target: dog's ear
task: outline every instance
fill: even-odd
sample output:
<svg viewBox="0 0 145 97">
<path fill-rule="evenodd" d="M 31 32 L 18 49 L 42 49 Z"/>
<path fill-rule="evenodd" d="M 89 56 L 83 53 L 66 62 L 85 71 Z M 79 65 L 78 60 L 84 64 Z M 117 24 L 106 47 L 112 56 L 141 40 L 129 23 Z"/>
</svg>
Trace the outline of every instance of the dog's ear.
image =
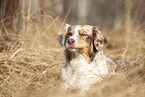
<svg viewBox="0 0 145 97">
<path fill-rule="evenodd" d="M 103 47 L 103 46 L 108 44 L 108 43 L 106 39 L 101 32 L 102 31 L 98 31 L 100 30 L 96 27 L 98 26 L 94 26 L 92 31 L 93 35 L 93 49 L 97 51 L 97 52 L 101 50 Z"/>
<path fill-rule="evenodd" d="M 65 25 L 62 30 L 61 34 L 57 36 L 59 37 L 56 39 L 60 42 L 61 46 L 63 46 L 65 41 L 65 37 L 68 31 L 68 28 L 72 25 L 66 24 Z"/>
</svg>

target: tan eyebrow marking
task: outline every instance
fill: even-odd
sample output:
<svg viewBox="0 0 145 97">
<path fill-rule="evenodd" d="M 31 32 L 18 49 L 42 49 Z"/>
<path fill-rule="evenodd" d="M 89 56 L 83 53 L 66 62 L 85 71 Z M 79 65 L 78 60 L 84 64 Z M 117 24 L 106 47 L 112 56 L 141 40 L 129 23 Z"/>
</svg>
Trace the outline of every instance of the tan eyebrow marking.
<svg viewBox="0 0 145 97">
<path fill-rule="evenodd" d="M 82 30 L 79 30 L 79 33 L 80 35 L 87 34 L 85 30 L 84 29 L 80 29 Z"/>
<path fill-rule="evenodd" d="M 71 31 L 71 32 L 73 36 L 75 32 L 73 28 Z"/>
</svg>

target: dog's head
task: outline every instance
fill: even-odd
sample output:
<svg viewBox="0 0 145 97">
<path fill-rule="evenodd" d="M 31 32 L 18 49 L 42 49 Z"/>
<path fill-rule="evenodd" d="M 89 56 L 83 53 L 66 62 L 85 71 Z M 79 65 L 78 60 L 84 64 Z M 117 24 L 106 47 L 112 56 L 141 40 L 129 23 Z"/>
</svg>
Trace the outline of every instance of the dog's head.
<svg viewBox="0 0 145 97">
<path fill-rule="evenodd" d="M 67 23 L 64 27 L 61 35 L 59 35 L 59 40 L 61 45 L 64 46 L 65 46 L 65 48 L 72 52 L 82 52 L 89 53 L 89 56 L 93 55 L 92 54 L 92 53 L 96 53 L 96 52 L 100 51 L 107 42 L 107 40 L 106 39 L 98 29 L 96 26 L 84 25 L 74 25 L 72 26 L 68 24 Z"/>
</svg>

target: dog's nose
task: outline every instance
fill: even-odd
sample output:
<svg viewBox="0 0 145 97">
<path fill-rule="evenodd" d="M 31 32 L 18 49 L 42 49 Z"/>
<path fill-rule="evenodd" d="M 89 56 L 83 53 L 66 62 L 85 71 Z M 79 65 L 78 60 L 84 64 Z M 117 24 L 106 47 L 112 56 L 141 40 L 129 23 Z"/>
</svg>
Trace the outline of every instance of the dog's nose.
<svg viewBox="0 0 145 97">
<path fill-rule="evenodd" d="M 72 45 L 76 42 L 75 41 L 74 39 L 69 39 L 68 41 L 69 42 L 67 43 Z"/>
</svg>

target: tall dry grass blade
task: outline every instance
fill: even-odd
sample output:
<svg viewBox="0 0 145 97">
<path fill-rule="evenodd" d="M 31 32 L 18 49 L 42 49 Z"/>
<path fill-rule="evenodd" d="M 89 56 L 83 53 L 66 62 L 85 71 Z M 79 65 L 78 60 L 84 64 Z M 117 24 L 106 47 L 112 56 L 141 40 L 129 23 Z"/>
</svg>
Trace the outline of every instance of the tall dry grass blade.
<svg viewBox="0 0 145 97">
<path fill-rule="evenodd" d="M 10 57 L 11 60 L 18 52 L 19 52 L 25 49 L 19 48 L 21 49 L 17 49 Z"/>
<path fill-rule="evenodd" d="M 49 25 L 42 33 L 39 38 L 39 40 L 42 36 L 46 35 L 45 34 L 48 30 L 56 21 L 59 17 L 58 15 L 52 22 L 50 25 L 49 23 Z"/>
<path fill-rule="evenodd" d="M 8 76 L 5 80 L 4 78 L 4 82 L 0 85 L 0 87 L 4 87 L 3 86 L 10 77 L 14 72 L 13 70 Z"/>
<path fill-rule="evenodd" d="M 61 29 L 62 29 L 65 23 L 67 18 L 67 19 L 71 9 L 71 7 L 70 6 L 68 10 L 66 15 L 62 23 Z M 59 33 L 60 34 L 61 32 Z M 61 31 L 61 30 L 60 30 Z"/>
</svg>

